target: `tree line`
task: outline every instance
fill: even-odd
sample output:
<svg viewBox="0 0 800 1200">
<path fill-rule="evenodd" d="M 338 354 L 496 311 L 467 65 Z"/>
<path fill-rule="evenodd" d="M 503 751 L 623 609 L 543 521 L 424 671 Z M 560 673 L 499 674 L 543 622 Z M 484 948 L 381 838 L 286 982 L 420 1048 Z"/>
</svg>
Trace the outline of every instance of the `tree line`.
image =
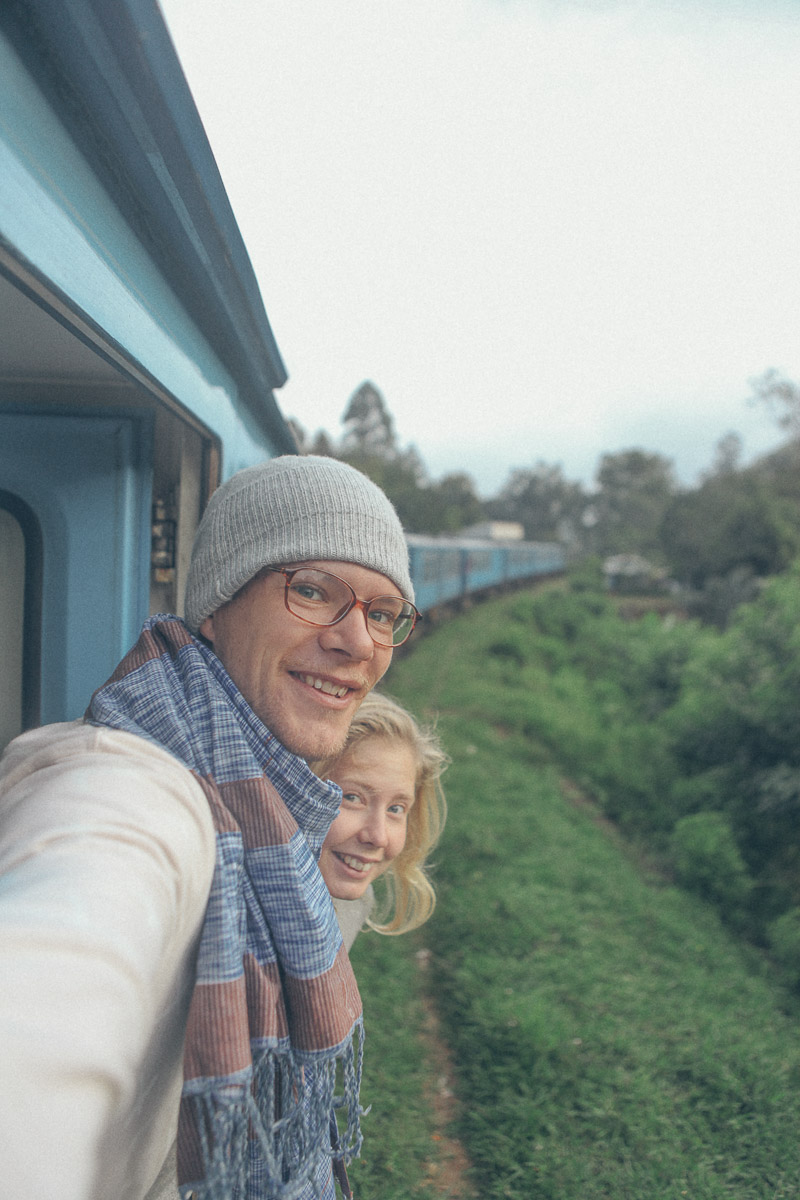
<svg viewBox="0 0 800 1200">
<path fill-rule="evenodd" d="M 561 542 L 572 559 L 635 554 L 653 566 L 647 585 L 659 576 L 679 585 L 692 612 L 723 626 L 736 605 L 756 595 L 760 580 L 786 569 L 800 552 L 800 387 L 771 369 L 752 383 L 752 400 L 769 411 L 786 434 L 785 445 L 749 466 L 740 466 L 741 439 L 733 432 L 720 437 L 713 463 L 695 488 L 680 487 L 670 458 L 639 448 L 601 454 L 593 489 L 567 479 L 561 466 L 540 461 L 530 467 L 514 467 L 496 497 L 479 499 L 471 476 L 458 472 L 433 482 L 415 445 L 401 446 L 384 395 L 371 381 L 364 382 L 350 397 L 342 418 L 342 435 L 337 441 L 322 430 L 310 438 L 295 420 L 291 423 L 301 450 L 341 458 L 362 470 L 386 490 L 409 533 L 454 533 L 488 519 L 521 524 L 527 540 Z"/>
</svg>

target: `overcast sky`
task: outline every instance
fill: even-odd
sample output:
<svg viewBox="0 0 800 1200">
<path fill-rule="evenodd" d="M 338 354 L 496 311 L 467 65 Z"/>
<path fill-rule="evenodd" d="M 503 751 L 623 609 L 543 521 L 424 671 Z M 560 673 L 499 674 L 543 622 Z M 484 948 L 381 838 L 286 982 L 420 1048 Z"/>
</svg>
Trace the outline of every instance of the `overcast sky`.
<svg viewBox="0 0 800 1200">
<path fill-rule="evenodd" d="M 484 496 L 496 492 L 514 467 L 560 463 L 568 479 L 591 483 L 601 454 L 635 447 L 664 454 L 687 484 L 711 463 L 720 436 L 738 431 L 748 460 L 780 440 L 769 414 L 748 404 L 749 380 L 774 367 L 800 381 L 800 1 L 788 0 L 231 0 L 162 0 L 161 5 L 234 209 L 290 379 L 277 398 L 284 415 L 337 436 L 349 395 L 367 378 L 383 391 L 402 445 L 415 443 L 432 476 L 467 470 Z"/>
</svg>

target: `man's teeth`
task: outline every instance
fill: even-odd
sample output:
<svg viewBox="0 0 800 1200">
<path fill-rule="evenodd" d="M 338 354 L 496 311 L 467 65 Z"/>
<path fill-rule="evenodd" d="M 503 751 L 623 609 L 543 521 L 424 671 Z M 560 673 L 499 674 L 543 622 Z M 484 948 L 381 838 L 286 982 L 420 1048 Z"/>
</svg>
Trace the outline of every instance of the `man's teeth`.
<svg viewBox="0 0 800 1200">
<path fill-rule="evenodd" d="M 342 854 L 341 857 L 343 862 L 351 868 L 360 872 L 365 873 L 370 869 L 373 864 L 369 862 L 363 862 L 360 860 L 347 855 Z"/>
<path fill-rule="evenodd" d="M 336 685 L 309 675 L 305 675 L 300 678 L 308 685 L 327 694 L 340 698 L 344 697 L 350 689 L 346 686 Z"/>
</svg>

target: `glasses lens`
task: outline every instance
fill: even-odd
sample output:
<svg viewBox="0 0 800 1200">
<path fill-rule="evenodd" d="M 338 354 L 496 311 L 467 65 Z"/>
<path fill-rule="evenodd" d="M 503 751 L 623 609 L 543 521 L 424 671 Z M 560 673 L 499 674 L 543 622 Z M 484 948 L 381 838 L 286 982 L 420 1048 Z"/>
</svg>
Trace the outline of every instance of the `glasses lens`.
<svg viewBox="0 0 800 1200">
<path fill-rule="evenodd" d="M 309 623 L 322 626 L 335 624 L 356 601 L 355 593 L 345 581 L 327 572 L 311 568 L 301 568 L 292 571 L 286 583 L 286 602 L 290 612 Z M 417 615 L 415 607 L 400 597 L 391 595 L 375 598 L 362 607 L 366 614 L 367 628 L 374 642 L 384 646 L 398 646 L 406 640 L 413 629 Z"/>
<path fill-rule="evenodd" d="M 370 603 L 367 615 L 368 627 L 373 640 L 379 644 L 389 646 L 398 646 L 406 640 L 413 629 L 416 611 L 409 603 L 396 596 L 386 596 L 373 599 Z"/>
<path fill-rule="evenodd" d="M 353 600 L 355 595 L 345 582 L 326 572 L 304 567 L 294 572 L 286 587 L 287 604 L 291 612 L 312 624 L 325 625 L 334 623 Z"/>
</svg>

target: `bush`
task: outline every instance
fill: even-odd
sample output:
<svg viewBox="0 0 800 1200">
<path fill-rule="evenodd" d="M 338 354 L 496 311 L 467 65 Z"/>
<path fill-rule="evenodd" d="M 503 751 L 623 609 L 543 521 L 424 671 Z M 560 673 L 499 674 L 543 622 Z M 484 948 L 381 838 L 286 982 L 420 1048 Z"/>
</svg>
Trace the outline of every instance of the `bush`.
<svg viewBox="0 0 800 1200">
<path fill-rule="evenodd" d="M 800 987 L 800 907 L 795 907 L 784 913 L 768 926 L 768 935 L 771 949 L 776 959 L 786 972 L 793 986 Z"/>
<path fill-rule="evenodd" d="M 605 579 L 602 559 L 598 557 L 593 557 L 582 560 L 570 568 L 568 576 L 568 584 L 571 591 L 576 592 L 586 592 L 601 593 L 605 591 Z"/>
<path fill-rule="evenodd" d="M 702 812 L 680 819 L 673 828 L 672 849 L 675 874 L 681 885 L 720 905 L 727 916 L 737 915 L 751 893 L 752 883 L 729 823 L 723 814 L 716 812 Z"/>
<path fill-rule="evenodd" d="M 524 666 L 529 656 L 529 651 L 527 640 L 520 631 L 509 628 L 504 635 L 491 642 L 487 648 L 489 653 L 496 658 L 511 660 L 520 667 Z"/>
</svg>

